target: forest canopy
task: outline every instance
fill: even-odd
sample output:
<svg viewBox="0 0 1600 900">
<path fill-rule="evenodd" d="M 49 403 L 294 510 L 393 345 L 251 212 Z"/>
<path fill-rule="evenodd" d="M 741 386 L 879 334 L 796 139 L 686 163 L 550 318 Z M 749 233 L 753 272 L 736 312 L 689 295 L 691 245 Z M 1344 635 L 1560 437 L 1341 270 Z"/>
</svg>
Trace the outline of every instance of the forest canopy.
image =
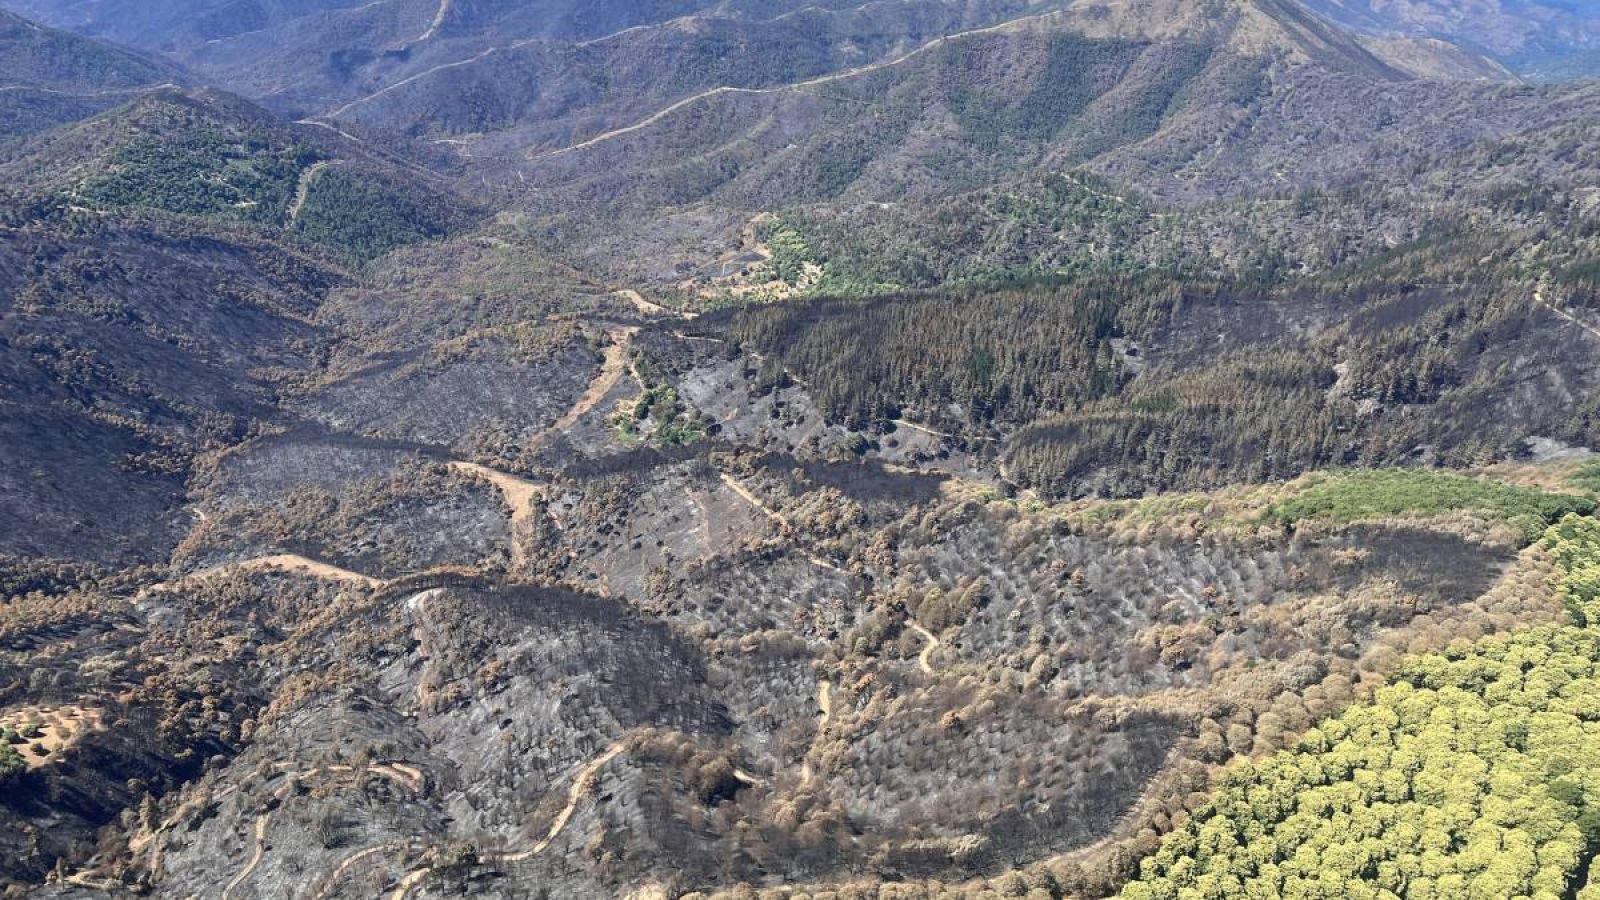
<svg viewBox="0 0 1600 900">
<path fill-rule="evenodd" d="M 1121 894 L 1131 900 L 1181 900 L 1235 897 L 1332 898 L 1600 898 L 1600 885 L 1582 885 L 1600 840 L 1600 628 L 1593 626 L 1600 589 L 1600 523 L 1571 514 L 1549 529 L 1540 544 L 1555 558 L 1560 572 L 1556 587 L 1575 614 L 1573 625 L 1535 627 L 1470 643 L 1464 641 L 1409 662 L 1374 698 L 1308 731 L 1294 748 L 1228 773 L 1210 801 L 1140 864 L 1139 876 Z"/>
</svg>

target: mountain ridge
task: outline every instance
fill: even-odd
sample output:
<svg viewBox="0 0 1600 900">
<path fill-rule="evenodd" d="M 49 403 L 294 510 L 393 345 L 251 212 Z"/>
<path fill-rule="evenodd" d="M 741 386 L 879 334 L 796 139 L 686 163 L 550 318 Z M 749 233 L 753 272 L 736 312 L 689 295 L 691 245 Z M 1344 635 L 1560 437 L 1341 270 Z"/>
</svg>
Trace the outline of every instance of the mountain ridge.
<svg viewBox="0 0 1600 900">
<path fill-rule="evenodd" d="M 1600 578 L 1600 82 L 1544 83 L 1461 35 L 1324 18 L 1299 0 L 381 0 L 14 0 L 56 22 L 122 37 L 193 72 L 0 142 L 0 501 L 0 686 L 0 893 L 47 900 L 143 895 L 684 900 L 1064 900 L 1317 885 L 1402 892 L 1416 865 L 1497 896 L 1583 896 L 1600 840 L 1600 754 L 1569 752 L 1594 725 L 1596 588 Z M 1470 745 L 1446 772 L 1348 748 L 1350 728 L 1405 721 L 1438 674 L 1536 715 L 1489 720 L 1429 693 L 1428 739 Z M 1403 799 L 1424 845 L 1321 836 L 1319 809 L 1371 826 L 1378 798 Z M 1275 835 L 1270 854 L 1236 852 L 1216 823 Z M 1514 781 L 1475 778 L 1481 758 L 1517 762 Z M 43 80 L 51 57 L 13 58 Z"/>
</svg>

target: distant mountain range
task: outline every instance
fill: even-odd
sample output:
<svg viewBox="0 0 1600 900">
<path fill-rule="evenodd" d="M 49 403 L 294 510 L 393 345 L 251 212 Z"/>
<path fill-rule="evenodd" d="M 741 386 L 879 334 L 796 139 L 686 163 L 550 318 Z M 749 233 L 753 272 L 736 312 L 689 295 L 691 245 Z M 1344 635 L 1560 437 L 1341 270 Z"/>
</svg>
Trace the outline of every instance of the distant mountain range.
<svg viewBox="0 0 1600 900">
<path fill-rule="evenodd" d="M 1489 56 L 1526 78 L 1547 79 L 1600 74 L 1600 5 L 1586 0 L 1397 0 L 1305 0 L 1310 7 L 1336 21 L 1375 35 L 1398 35 L 1446 40 Z"/>
<path fill-rule="evenodd" d="M 1343 738 L 1296 775 L 1343 798 L 1408 797 L 1428 834 L 1380 863 L 1370 839 L 1319 855 L 1278 844 L 1281 872 L 1403 883 L 1442 860 L 1506 876 L 1470 882 L 1484 896 L 1584 896 L 1600 886 L 1600 763 L 1572 749 L 1596 666 L 1533 653 L 1485 669 L 1464 642 L 1553 621 L 1595 622 L 1600 384 L 1600 82 L 1583 79 L 1595 15 L 1586 4 L 1199 0 L 0 0 L 0 113 L 0 894 L 10 896 L 715 898 L 1107 897 L 1141 873 L 1170 887 L 1233 853 L 1209 798 L 1226 789 L 1287 841 L 1327 831 L 1328 794 L 1262 792 L 1228 774 L 1287 747 L 1433 648 L 1505 721 L 1466 742 L 1429 728 L 1442 747 L 1546 750 L 1503 782 L 1418 771 L 1384 747 L 1382 778 L 1351 774 Z M 1545 845 L 1463 825 L 1477 787 L 1520 803 L 1484 802 L 1482 826 L 1516 820 Z"/>
<path fill-rule="evenodd" d="M 183 79 L 180 67 L 156 57 L 41 25 L 0 10 L 0 138 L 23 135 L 82 118 L 125 101 L 142 90 Z"/>
</svg>

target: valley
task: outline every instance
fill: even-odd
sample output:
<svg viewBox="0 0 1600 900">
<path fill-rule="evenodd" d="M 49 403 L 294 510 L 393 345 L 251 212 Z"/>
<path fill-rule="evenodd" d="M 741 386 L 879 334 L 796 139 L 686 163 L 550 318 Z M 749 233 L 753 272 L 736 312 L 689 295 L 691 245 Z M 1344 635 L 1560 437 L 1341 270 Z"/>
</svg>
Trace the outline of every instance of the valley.
<svg viewBox="0 0 1600 900">
<path fill-rule="evenodd" d="M 1502 5 L 1519 27 L 1447 0 L 1404 5 L 1253 0 L 923 0 L 755 3 L 744 0 L 297 0 L 293 2 L 0 0 L 0 109 L 0 890 L 7 897 L 727 898 L 1410 896 L 1589 897 L 1600 795 L 1591 754 L 1600 491 L 1599 86 L 1567 75 L 1590 51 L 1587 12 L 1542 0 Z"/>
</svg>

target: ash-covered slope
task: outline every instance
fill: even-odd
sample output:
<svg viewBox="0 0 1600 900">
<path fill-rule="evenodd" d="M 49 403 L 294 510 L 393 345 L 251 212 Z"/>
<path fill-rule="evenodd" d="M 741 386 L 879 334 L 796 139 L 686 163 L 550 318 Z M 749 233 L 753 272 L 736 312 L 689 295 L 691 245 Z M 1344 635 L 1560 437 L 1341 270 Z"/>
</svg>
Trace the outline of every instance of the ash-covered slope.
<svg viewBox="0 0 1600 900">
<path fill-rule="evenodd" d="M 7 502 L 31 514 L 7 520 L 0 553 L 118 563 L 163 561 L 187 528 L 183 484 L 194 453 L 236 441 L 275 415 L 283 380 L 316 367 L 329 331 L 314 320 L 328 290 L 351 279 L 346 266 L 397 245 L 444 233 L 463 213 L 444 193 L 367 154 L 350 152 L 314 133 L 297 134 L 245 103 L 225 97 L 160 90 L 88 120 L 11 145 L 0 157 L 9 192 L 0 215 L 6 239 L 0 246 L 0 356 L 4 357 Z"/>
</svg>

